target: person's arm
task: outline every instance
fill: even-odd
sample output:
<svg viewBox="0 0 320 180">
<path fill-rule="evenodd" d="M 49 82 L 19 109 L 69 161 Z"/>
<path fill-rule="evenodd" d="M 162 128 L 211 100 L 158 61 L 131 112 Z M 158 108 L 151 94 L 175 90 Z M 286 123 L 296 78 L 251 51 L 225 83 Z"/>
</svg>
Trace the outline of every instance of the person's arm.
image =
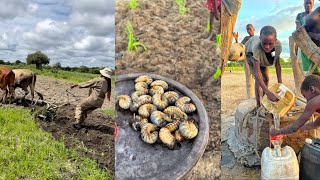
<svg viewBox="0 0 320 180">
<path fill-rule="evenodd" d="M 255 78 L 258 82 L 260 86 L 264 92 L 268 97 L 271 101 L 276 102 L 274 101 L 278 101 L 278 98 L 271 92 L 269 90 L 265 84 L 262 77 L 260 69 L 260 62 L 252 57 L 252 59 L 254 63 Z"/>
<path fill-rule="evenodd" d="M 282 75 L 281 70 L 280 57 L 277 57 L 276 59 L 275 66 L 276 72 L 278 83 L 282 83 Z"/>
<path fill-rule="evenodd" d="M 295 132 L 305 124 L 310 118 L 316 110 L 316 106 L 315 102 L 310 101 L 305 108 L 305 110 L 303 114 L 293 123 L 290 125 L 283 128 L 279 130 L 277 130 L 273 128 L 271 128 L 270 133 L 271 136 L 283 135 L 287 134 L 291 134 Z M 308 126 L 310 126 L 309 124 Z"/>
<path fill-rule="evenodd" d="M 315 129 L 320 126 L 320 117 L 318 117 L 314 122 L 308 123 L 302 126 L 299 130 L 303 130 L 301 131 Z"/>
<path fill-rule="evenodd" d="M 96 83 L 97 81 L 97 79 L 91 79 L 93 80 L 89 80 L 89 81 L 78 84 L 78 87 L 81 88 L 86 88 L 90 87 Z"/>
</svg>

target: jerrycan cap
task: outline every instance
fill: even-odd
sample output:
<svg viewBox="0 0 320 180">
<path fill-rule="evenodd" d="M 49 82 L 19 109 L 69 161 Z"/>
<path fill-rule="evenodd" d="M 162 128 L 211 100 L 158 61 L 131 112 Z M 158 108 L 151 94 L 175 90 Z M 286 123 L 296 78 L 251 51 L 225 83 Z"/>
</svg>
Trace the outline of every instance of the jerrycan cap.
<svg viewBox="0 0 320 180">
<path fill-rule="evenodd" d="M 306 138 L 305 141 L 305 143 L 310 144 L 312 144 L 312 139 L 308 138 Z"/>
</svg>

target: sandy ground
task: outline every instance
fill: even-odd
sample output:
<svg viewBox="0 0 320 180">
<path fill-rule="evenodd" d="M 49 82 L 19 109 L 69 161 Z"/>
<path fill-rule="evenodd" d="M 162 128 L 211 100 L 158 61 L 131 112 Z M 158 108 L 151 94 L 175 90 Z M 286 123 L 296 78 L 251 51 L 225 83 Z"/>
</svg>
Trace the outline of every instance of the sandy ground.
<svg viewBox="0 0 320 180">
<path fill-rule="evenodd" d="M 233 115 L 239 103 L 246 99 L 246 95 L 245 76 L 244 72 L 234 71 L 232 72 L 226 71 L 222 78 L 221 85 L 221 117 L 222 115 L 221 124 L 221 132 L 222 136 L 221 151 L 222 156 L 221 165 L 222 174 L 221 179 L 260 179 L 260 167 L 256 167 L 248 168 L 242 165 L 234 158 L 233 154 L 230 150 L 228 145 L 226 141 L 227 137 L 228 130 L 234 123 L 234 117 Z M 292 74 L 283 74 L 282 76 L 283 82 L 286 86 L 293 90 L 294 86 L 294 79 Z M 270 88 L 273 84 L 277 83 L 277 79 L 275 74 L 270 74 Z"/>
</svg>

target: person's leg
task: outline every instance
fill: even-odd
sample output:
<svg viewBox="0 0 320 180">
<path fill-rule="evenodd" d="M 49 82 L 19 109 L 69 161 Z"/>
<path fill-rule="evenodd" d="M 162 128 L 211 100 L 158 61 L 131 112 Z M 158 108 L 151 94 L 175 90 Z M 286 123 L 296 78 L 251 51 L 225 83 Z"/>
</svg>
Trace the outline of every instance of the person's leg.
<svg viewBox="0 0 320 180">
<path fill-rule="evenodd" d="M 247 58 L 243 61 L 243 67 L 245 72 L 246 82 L 246 92 L 247 98 L 252 98 L 254 95 L 253 77 L 253 75 L 251 71 L 252 71 Z"/>
<path fill-rule="evenodd" d="M 210 25 L 209 35 L 208 39 L 211 40 L 213 39 L 213 35 L 212 31 L 213 25 L 214 21 L 213 23 L 214 19 L 214 13 L 210 11 L 209 21 Z"/>
<path fill-rule="evenodd" d="M 74 124 L 82 124 L 85 120 L 86 119 L 88 110 L 92 109 L 94 107 L 90 104 L 86 102 L 88 101 L 85 101 L 81 103 L 76 106 L 75 113 L 75 120 Z"/>
<path fill-rule="evenodd" d="M 82 121 L 83 123 L 83 114 L 82 107 L 81 109 L 82 104 L 78 104 L 76 107 L 75 112 L 75 120 L 74 125 L 77 125 L 81 123 Z"/>
</svg>

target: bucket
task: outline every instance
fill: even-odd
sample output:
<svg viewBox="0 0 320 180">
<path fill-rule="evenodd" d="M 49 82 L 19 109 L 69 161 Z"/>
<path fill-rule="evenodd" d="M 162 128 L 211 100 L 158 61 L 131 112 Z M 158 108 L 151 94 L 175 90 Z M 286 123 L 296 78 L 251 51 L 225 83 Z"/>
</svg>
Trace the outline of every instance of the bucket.
<svg viewBox="0 0 320 180">
<path fill-rule="evenodd" d="M 279 158 L 275 149 L 272 149 L 268 147 L 264 149 L 262 154 L 261 161 L 261 179 L 285 179 L 292 180 L 299 179 L 299 166 L 298 161 L 296 155 L 294 151 L 291 147 L 287 146 L 285 146 L 285 147 L 281 149 L 281 155 Z"/>
<path fill-rule="evenodd" d="M 279 101 L 275 102 L 273 102 L 267 98 L 267 95 L 264 95 L 261 101 L 262 105 L 270 112 L 275 115 L 279 114 L 280 118 L 282 117 L 291 109 L 295 102 L 295 96 L 293 92 L 284 85 L 279 83 L 277 83 L 269 89 L 270 91 L 276 95 L 279 99 Z"/>
</svg>

